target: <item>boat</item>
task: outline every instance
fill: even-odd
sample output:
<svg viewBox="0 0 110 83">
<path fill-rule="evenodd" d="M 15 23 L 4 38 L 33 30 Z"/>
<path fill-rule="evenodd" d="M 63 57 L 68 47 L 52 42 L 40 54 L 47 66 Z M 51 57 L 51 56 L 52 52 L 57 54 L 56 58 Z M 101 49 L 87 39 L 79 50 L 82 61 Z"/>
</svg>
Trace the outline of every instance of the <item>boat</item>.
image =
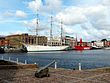
<svg viewBox="0 0 110 83">
<path fill-rule="evenodd" d="M 104 47 L 95 46 L 95 45 L 90 48 L 92 49 L 94 50 L 95 49 L 102 49 Z"/>
<path fill-rule="evenodd" d="M 88 46 L 75 46 L 74 49 L 77 50 L 89 50 L 92 49 Z"/>
<path fill-rule="evenodd" d="M 36 44 L 30 45 L 30 44 L 23 44 L 26 47 L 27 52 L 47 52 L 47 51 L 64 51 L 67 50 L 69 48 L 69 46 L 59 45 L 59 46 L 48 45 L 48 44 L 45 46 L 44 45 L 38 45 L 38 40 L 37 40 L 37 37 L 38 37 L 38 31 L 36 31 Z M 53 37 L 52 37 L 52 16 L 51 17 L 50 43 Z M 36 29 L 37 30 L 38 27 L 38 17 L 37 17 L 37 20 L 36 20 L 37 21 L 36 24 L 37 24 Z M 61 26 L 61 30 L 62 30 L 62 26 Z M 61 38 L 61 40 L 63 39 Z M 61 41 L 61 43 L 63 42 Z M 61 36 L 62 37 L 62 35 Z M 38 15 L 37 15 L 38 16 Z M 61 31 L 62 32 L 62 31 Z"/>
<path fill-rule="evenodd" d="M 96 49 L 94 50 L 101 49 L 104 47 L 95 43 L 92 43 L 91 48 L 92 50 Z"/>
<path fill-rule="evenodd" d="M 25 45 L 27 49 L 27 52 L 41 52 L 54 51 L 63 51 L 68 50 L 68 46 L 48 46 L 36 45 Z"/>
<path fill-rule="evenodd" d="M 76 41 L 76 45 L 72 48 L 75 50 L 90 50 L 92 48 L 89 46 L 83 46 L 82 43 L 82 38 L 80 38 L 80 42 L 78 46 L 77 43 L 77 38 Z"/>
<path fill-rule="evenodd" d="M 110 50 L 110 47 L 104 47 L 105 50 Z"/>
</svg>

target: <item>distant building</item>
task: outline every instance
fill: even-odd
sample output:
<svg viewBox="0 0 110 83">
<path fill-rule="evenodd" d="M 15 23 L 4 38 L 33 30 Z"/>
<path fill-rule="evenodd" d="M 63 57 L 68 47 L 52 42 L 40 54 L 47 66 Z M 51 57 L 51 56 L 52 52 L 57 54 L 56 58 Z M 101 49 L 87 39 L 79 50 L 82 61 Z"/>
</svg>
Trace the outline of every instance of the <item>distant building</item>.
<svg viewBox="0 0 110 83">
<path fill-rule="evenodd" d="M 106 47 L 110 47 L 110 38 L 106 39 L 102 39 L 101 41 L 103 42 L 105 48 Z"/>
<path fill-rule="evenodd" d="M 65 36 L 63 39 L 63 44 L 68 45 L 71 47 L 75 46 L 76 42 L 76 39 L 73 37 L 69 36 Z"/>
<path fill-rule="evenodd" d="M 104 47 L 104 43 L 101 41 L 96 41 L 92 43 L 92 46 L 103 47 Z"/>
<path fill-rule="evenodd" d="M 5 39 L 10 41 L 10 46 L 18 48 L 21 48 L 22 47 L 22 43 L 27 44 L 34 44 L 43 45 L 47 45 L 47 37 L 43 36 L 37 36 L 37 37 L 34 35 L 28 35 L 27 33 L 25 34 L 21 34 L 9 35 L 5 37 Z"/>
<path fill-rule="evenodd" d="M 73 47 L 75 45 L 75 41 L 74 37 L 66 36 L 62 38 L 63 39 L 56 37 L 55 37 L 48 41 L 48 45 L 51 46 L 56 46 L 67 45 L 71 47 Z"/>
<path fill-rule="evenodd" d="M 57 37 L 55 37 L 51 39 L 48 39 L 48 41 L 47 45 L 52 46 L 61 46 L 62 45 L 61 38 Z"/>
<path fill-rule="evenodd" d="M 0 47 L 9 46 L 10 45 L 9 40 L 6 40 L 5 37 L 1 37 L 0 35 Z"/>
</svg>

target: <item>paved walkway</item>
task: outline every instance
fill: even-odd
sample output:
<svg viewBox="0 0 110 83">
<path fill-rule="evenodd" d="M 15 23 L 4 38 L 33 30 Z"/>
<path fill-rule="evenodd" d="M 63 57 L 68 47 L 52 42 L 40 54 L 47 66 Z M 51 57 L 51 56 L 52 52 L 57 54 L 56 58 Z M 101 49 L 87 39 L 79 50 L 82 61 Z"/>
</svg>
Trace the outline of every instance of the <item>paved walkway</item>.
<svg viewBox="0 0 110 83">
<path fill-rule="evenodd" d="M 35 77 L 34 74 L 37 69 L 6 69 L 4 70 L 5 69 L 0 69 L 0 83 L 110 83 L 110 68 L 91 70 L 82 71 L 74 70 L 57 69 L 56 69 L 50 68 L 50 77 L 38 78 Z"/>
</svg>

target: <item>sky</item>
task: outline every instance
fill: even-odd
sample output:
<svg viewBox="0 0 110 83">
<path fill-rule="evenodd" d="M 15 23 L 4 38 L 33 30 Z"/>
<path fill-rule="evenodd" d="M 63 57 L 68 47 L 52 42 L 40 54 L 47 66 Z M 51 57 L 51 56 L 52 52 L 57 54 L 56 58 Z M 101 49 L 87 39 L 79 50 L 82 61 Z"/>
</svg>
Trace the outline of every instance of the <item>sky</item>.
<svg viewBox="0 0 110 83">
<path fill-rule="evenodd" d="M 38 19 L 39 19 L 38 23 L 39 23 L 38 27 L 39 35 L 44 35 L 49 36 L 51 25 L 51 15 L 53 18 L 52 22 L 53 26 L 52 29 L 54 37 L 55 36 L 60 36 L 61 28 L 61 21 L 62 23 L 63 31 L 63 35 L 66 35 L 79 38 L 83 38 L 84 41 L 100 40 L 106 38 L 110 38 L 110 0 L 0 0 L 0 35 L 4 35 L 19 34 L 24 33 L 35 34 L 36 21 L 36 17 L 38 13 Z"/>
</svg>

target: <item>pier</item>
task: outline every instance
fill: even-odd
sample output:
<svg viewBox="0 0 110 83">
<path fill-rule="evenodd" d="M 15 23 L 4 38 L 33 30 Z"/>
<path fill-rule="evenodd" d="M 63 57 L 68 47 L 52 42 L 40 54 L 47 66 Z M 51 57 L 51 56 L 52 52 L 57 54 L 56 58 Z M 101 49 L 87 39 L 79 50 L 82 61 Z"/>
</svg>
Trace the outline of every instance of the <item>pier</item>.
<svg viewBox="0 0 110 83">
<path fill-rule="evenodd" d="M 9 57 L 9 59 L 11 61 L 0 60 L 0 83 L 45 83 L 43 82 L 48 83 L 110 83 L 110 67 L 94 69 L 85 70 L 81 70 L 81 63 L 79 63 L 79 70 L 66 69 L 62 68 L 57 68 L 56 61 L 55 64 L 55 68 L 50 68 L 49 66 L 49 72 L 50 76 L 48 77 L 38 78 L 34 76 L 35 72 L 40 69 L 38 67 L 36 64 L 26 64 L 27 62 L 21 64 L 18 59 L 14 62 L 15 61 L 12 62 Z M 2 58 L 3 60 L 3 57 Z"/>
<path fill-rule="evenodd" d="M 37 69 L 38 68 L 33 69 L 35 68 L 27 69 L 29 68 L 25 69 L 27 68 L 23 69 L 0 69 L 0 83 L 45 83 L 43 82 L 48 83 L 110 83 L 110 68 L 97 69 L 93 70 L 87 70 L 83 71 L 75 70 L 69 70 L 58 68 L 60 69 L 49 68 L 50 77 L 37 78 L 34 76 L 35 72 Z"/>
</svg>

